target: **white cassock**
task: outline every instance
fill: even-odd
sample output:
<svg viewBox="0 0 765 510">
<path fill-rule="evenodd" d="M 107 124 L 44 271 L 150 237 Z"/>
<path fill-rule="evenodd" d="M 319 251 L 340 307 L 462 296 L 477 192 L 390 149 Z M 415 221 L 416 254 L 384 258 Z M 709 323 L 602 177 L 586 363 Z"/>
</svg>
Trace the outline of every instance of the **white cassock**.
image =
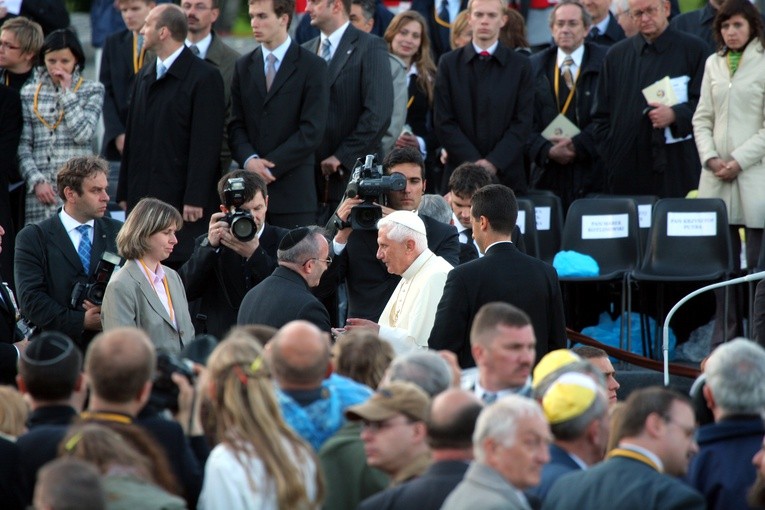
<svg viewBox="0 0 765 510">
<path fill-rule="evenodd" d="M 402 278 L 385 307 L 379 319 L 380 330 L 379 336 L 390 343 L 398 354 L 417 349 L 428 349 L 427 341 L 434 323 L 437 307 L 441 298 L 448 273 L 453 267 L 444 259 L 426 248 L 402 275 Z"/>
</svg>

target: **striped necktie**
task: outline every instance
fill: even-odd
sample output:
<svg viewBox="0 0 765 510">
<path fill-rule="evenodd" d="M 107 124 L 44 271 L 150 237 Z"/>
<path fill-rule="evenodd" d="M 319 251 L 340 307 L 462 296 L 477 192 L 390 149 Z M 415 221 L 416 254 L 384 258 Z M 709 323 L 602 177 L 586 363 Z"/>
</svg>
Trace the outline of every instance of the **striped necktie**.
<svg viewBox="0 0 765 510">
<path fill-rule="evenodd" d="M 79 257 L 82 263 L 85 273 L 89 275 L 91 250 L 92 244 L 89 235 L 89 229 L 92 228 L 88 225 L 79 225 L 76 229 L 81 235 L 81 236 L 77 251 Z"/>
</svg>

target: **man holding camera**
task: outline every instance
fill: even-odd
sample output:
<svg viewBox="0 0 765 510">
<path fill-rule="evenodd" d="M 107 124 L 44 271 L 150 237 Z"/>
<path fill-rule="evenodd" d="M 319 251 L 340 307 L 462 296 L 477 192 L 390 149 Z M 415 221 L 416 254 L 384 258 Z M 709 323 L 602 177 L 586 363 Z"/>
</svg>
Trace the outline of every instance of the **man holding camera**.
<svg viewBox="0 0 765 510">
<path fill-rule="evenodd" d="M 317 293 L 324 298 L 329 297 L 344 278 L 348 283 L 348 317 L 377 321 L 401 278 L 398 274 L 389 273 L 384 263 L 377 259 L 377 227 L 370 230 L 353 230 L 347 225 L 353 208 L 364 201 L 360 198 L 347 198 L 338 209 L 336 215 L 343 228 L 337 232 L 332 244 L 336 256 L 322 280 Z M 406 178 L 406 187 L 400 191 L 387 192 L 388 207 L 381 206 L 383 216 L 397 210 L 417 211 L 425 189 L 425 174 L 423 158 L 418 149 L 406 147 L 394 149 L 385 159 L 382 166 L 385 174 L 400 173 Z M 453 266 L 459 263 L 459 243 L 456 230 L 453 226 L 444 224 L 425 216 L 420 216 L 425 226 L 428 248 Z"/>
<path fill-rule="evenodd" d="M 269 199 L 266 184 L 257 174 L 244 170 L 236 170 L 225 175 L 218 183 L 218 191 L 221 201 L 220 211 L 211 215 L 207 234 L 197 238 L 192 256 L 179 270 L 190 304 L 195 330 L 211 334 L 220 339 L 236 321 L 238 311 L 245 294 L 273 272 L 277 265 L 276 254 L 278 246 L 288 230 L 268 224 L 265 220 L 268 209 Z M 236 229 L 232 229 L 230 223 L 235 224 Z"/>
<path fill-rule="evenodd" d="M 65 333 L 83 350 L 96 333 L 101 330 L 100 304 L 86 298 L 80 305 L 78 300 L 72 305 L 73 290 L 79 283 L 92 282 L 105 252 L 117 253 L 116 236 L 121 226 L 120 222 L 104 217 L 109 199 L 107 192 L 108 162 L 94 156 L 74 157 L 62 166 L 57 176 L 57 190 L 65 204 L 58 214 L 37 224 L 26 226 L 17 236 L 15 252 L 15 272 L 20 308 L 23 314 L 41 331 L 51 330 Z"/>
</svg>

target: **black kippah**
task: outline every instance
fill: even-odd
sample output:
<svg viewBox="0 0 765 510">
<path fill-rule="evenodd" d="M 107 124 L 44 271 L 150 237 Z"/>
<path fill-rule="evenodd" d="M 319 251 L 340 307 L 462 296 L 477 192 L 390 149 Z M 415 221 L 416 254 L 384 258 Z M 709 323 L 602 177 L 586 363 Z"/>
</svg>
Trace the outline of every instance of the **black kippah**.
<svg viewBox="0 0 765 510">
<path fill-rule="evenodd" d="M 308 236 L 310 232 L 310 229 L 306 227 L 300 227 L 290 231 L 284 236 L 279 245 L 279 251 L 288 250 L 292 248 Z"/>
<path fill-rule="evenodd" d="M 69 356 L 75 347 L 74 343 L 64 334 L 56 332 L 46 332 L 33 339 L 21 354 L 22 359 L 29 365 L 41 366 L 52 365 Z"/>
</svg>

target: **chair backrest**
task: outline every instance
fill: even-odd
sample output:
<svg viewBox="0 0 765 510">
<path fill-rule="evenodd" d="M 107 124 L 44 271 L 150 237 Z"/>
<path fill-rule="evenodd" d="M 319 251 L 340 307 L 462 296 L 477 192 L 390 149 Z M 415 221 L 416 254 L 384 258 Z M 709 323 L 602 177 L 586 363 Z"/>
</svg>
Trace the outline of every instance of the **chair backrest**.
<svg viewBox="0 0 765 510">
<path fill-rule="evenodd" d="M 588 195 L 588 198 L 614 198 L 618 197 L 627 198 L 632 198 L 637 203 L 638 209 L 639 228 L 641 245 L 641 254 L 646 247 L 651 225 L 653 207 L 660 197 L 654 195 L 616 195 L 608 194 L 594 193 Z"/>
<path fill-rule="evenodd" d="M 526 248 L 526 253 L 531 256 L 539 258 L 539 249 L 536 225 L 536 216 L 533 202 L 528 199 L 520 198 L 517 199 L 518 207 L 518 217 L 517 224 L 522 233 Z"/>
<path fill-rule="evenodd" d="M 619 198 L 586 198 L 575 200 L 571 205 L 567 214 L 562 235 L 561 250 L 571 250 L 589 255 L 597 261 L 602 275 L 623 274 L 639 266 L 640 246 L 637 203 L 631 198 Z"/>
<path fill-rule="evenodd" d="M 733 271 L 733 258 L 726 206 L 722 199 L 712 198 L 685 199 L 681 198 L 667 198 L 658 200 L 653 209 L 652 226 L 640 271 L 660 276 L 688 278 L 700 275 L 722 275 Z"/>
<path fill-rule="evenodd" d="M 553 194 L 530 194 L 522 196 L 534 204 L 538 250 L 537 258 L 552 264 L 555 254 L 559 251 L 563 226 L 563 215 L 561 199 Z"/>
</svg>

